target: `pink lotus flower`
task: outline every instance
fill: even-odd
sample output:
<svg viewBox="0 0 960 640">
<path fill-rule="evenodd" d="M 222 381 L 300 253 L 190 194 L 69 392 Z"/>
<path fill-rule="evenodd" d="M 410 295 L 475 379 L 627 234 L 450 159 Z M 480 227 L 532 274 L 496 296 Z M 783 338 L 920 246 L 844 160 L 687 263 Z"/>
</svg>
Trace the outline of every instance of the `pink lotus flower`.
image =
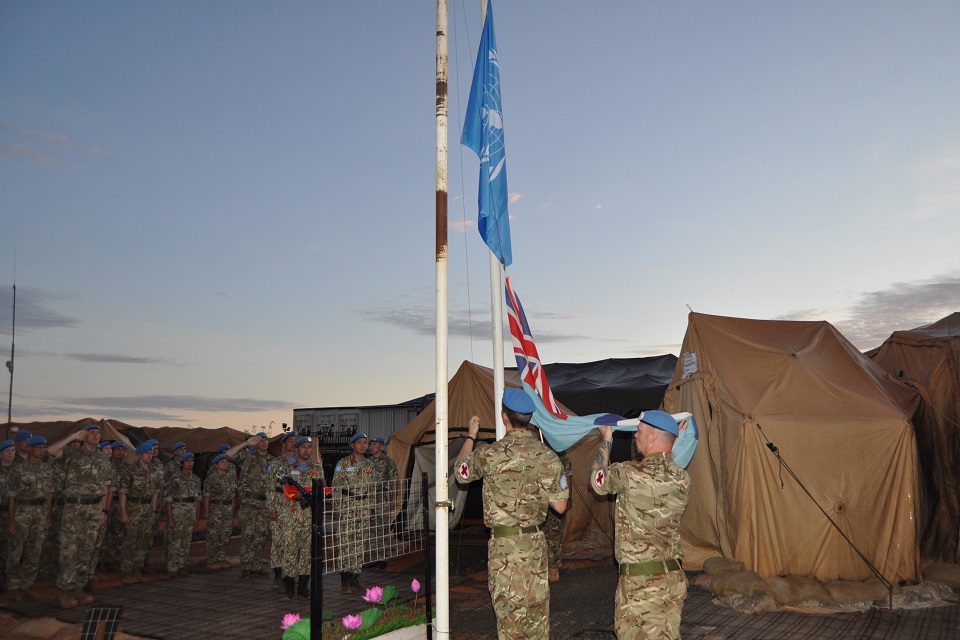
<svg viewBox="0 0 960 640">
<path fill-rule="evenodd" d="M 285 630 L 297 622 L 300 621 L 301 617 L 299 614 L 292 613 L 288 613 L 284 615 L 282 620 L 281 629 Z"/>
<path fill-rule="evenodd" d="M 359 628 L 362 624 L 363 620 L 362 616 L 358 615 L 347 615 L 342 618 L 342 626 L 346 629 L 351 630 L 355 630 Z"/>
<path fill-rule="evenodd" d="M 383 596 L 383 589 L 378 586 L 374 586 L 374 587 L 367 589 L 365 595 L 362 599 L 368 602 L 373 603 L 377 603 L 381 601 Z"/>
<path fill-rule="evenodd" d="M 416 594 L 418 594 L 420 590 L 421 586 L 418 580 L 417 579 L 413 579 L 411 585 L 411 590 Z"/>
</svg>

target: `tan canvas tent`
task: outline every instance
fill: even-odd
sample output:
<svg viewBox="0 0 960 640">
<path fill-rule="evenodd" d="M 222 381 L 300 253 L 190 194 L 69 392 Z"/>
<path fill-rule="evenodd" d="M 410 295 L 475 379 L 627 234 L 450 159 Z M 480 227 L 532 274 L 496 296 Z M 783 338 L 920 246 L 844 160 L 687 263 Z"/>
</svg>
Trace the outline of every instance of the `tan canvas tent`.
<svg viewBox="0 0 960 640">
<path fill-rule="evenodd" d="M 682 523 L 684 543 L 715 550 L 766 577 L 781 575 L 814 576 L 822 581 L 870 579 L 873 574 L 783 468 L 766 444 L 769 438 L 812 495 L 886 579 L 894 583 L 918 580 L 920 560 L 917 543 L 919 505 L 917 456 L 913 419 L 920 400 L 915 391 L 897 382 L 870 361 L 828 323 L 750 320 L 691 313 L 677 368 L 664 400 L 665 411 L 693 411 L 701 431 L 699 448 L 690 465 L 691 495 Z"/>
<path fill-rule="evenodd" d="M 905 331 L 895 331 L 879 348 L 867 353 L 872 360 L 893 376 L 918 390 L 925 402 L 924 427 L 918 438 L 919 457 L 924 474 L 926 494 L 929 498 L 931 523 L 924 532 L 922 547 L 925 556 L 949 562 L 956 562 L 960 554 L 960 429 L 960 311 L 928 325 Z"/>
<path fill-rule="evenodd" d="M 571 550 L 582 556 L 608 556 L 611 552 L 610 542 L 613 528 L 612 502 L 608 498 L 598 496 L 590 489 L 588 481 L 590 463 L 599 441 L 599 435 L 590 435 L 568 450 L 574 472 L 571 494 L 572 502 L 565 516 L 564 537 L 565 546 L 581 540 L 581 544 L 569 546 Z M 459 450 L 459 440 L 466 431 L 466 426 L 473 415 L 479 415 L 481 422 L 480 438 L 492 440 L 495 436 L 493 396 L 493 370 L 465 360 L 448 384 L 448 408 L 451 461 Z M 421 414 L 394 434 L 389 443 L 388 453 L 397 463 L 402 478 L 406 476 L 414 447 L 435 443 L 435 406 L 432 402 Z M 509 387 L 521 387 L 516 371 L 505 370 L 505 384 Z M 582 542 L 585 537 L 602 543 L 600 550 Z M 594 531 L 596 535 L 584 536 L 588 530 Z"/>
</svg>

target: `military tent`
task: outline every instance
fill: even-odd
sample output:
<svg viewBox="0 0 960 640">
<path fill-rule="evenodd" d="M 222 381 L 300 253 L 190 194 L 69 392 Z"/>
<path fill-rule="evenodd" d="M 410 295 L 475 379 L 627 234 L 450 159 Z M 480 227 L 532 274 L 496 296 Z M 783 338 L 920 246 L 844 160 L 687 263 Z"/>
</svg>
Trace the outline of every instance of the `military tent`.
<svg viewBox="0 0 960 640">
<path fill-rule="evenodd" d="M 699 448 L 690 465 L 691 491 L 681 530 L 685 545 L 716 550 L 766 578 L 781 575 L 814 576 L 822 581 L 869 579 L 874 575 L 780 463 L 770 447 L 775 447 L 806 489 L 887 580 L 894 583 L 919 580 L 918 519 L 922 512 L 914 419 L 920 404 L 918 393 L 895 380 L 868 359 L 828 323 L 751 320 L 690 313 L 678 366 L 664 399 L 664 411 L 693 411 L 701 431 Z"/>
<path fill-rule="evenodd" d="M 924 399 L 927 409 L 924 413 L 926 423 L 918 440 L 920 463 L 923 470 L 931 523 L 925 531 L 922 546 L 925 556 L 954 563 L 960 556 L 960 439 L 960 311 L 930 324 L 906 331 L 895 331 L 879 348 L 867 353 L 873 361 L 893 376 L 916 389 Z"/>
</svg>

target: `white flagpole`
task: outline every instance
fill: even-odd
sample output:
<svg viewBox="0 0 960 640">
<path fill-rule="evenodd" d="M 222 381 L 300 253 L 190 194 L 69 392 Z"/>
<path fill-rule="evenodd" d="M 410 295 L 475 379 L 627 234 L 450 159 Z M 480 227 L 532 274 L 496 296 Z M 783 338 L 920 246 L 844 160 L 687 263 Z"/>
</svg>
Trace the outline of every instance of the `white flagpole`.
<svg viewBox="0 0 960 640">
<path fill-rule="evenodd" d="M 436 486 L 435 491 L 436 615 L 434 619 L 434 638 L 449 639 L 449 555 L 448 428 L 448 241 L 447 218 L 448 188 L 447 162 L 448 150 L 448 117 L 447 104 L 448 54 L 447 31 L 448 23 L 447 0 L 437 0 L 436 25 L 436 345 L 435 446 L 436 453 L 435 472 Z"/>
</svg>

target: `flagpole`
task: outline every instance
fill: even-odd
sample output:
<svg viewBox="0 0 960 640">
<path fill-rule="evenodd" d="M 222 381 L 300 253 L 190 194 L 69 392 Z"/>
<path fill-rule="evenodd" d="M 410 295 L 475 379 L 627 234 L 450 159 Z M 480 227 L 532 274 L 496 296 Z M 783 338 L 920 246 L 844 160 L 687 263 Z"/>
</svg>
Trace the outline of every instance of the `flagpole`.
<svg viewBox="0 0 960 640">
<path fill-rule="evenodd" d="M 436 484 L 435 493 L 436 613 L 433 624 L 434 638 L 449 639 L 449 555 L 448 428 L 448 238 L 447 220 L 448 186 L 447 162 L 448 150 L 448 113 L 447 108 L 448 52 L 447 33 L 448 23 L 447 0 L 437 0 L 436 23 L 436 258 L 436 322 L 435 475 Z"/>
</svg>

